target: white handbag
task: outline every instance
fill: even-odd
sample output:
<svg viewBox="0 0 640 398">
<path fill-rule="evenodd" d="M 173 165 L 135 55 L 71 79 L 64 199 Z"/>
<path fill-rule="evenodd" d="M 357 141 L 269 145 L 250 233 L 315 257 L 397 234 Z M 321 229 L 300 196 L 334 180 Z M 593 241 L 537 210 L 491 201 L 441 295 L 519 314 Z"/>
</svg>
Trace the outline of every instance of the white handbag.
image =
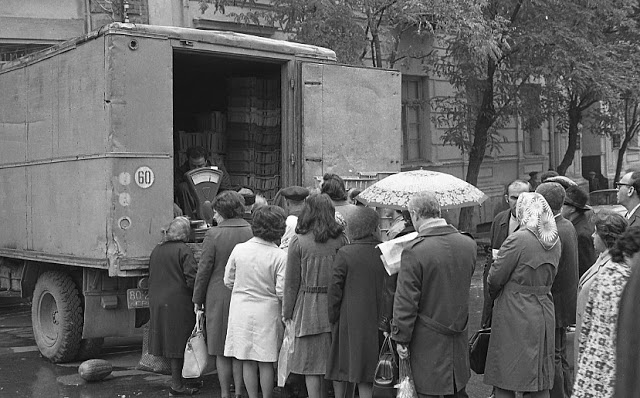
<svg viewBox="0 0 640 398">
<path fill-rule="evenodd" d="M 204 311 L 196 311 L 196 323 L 191 335 L 187 341 L 184 354 L 184 362 L 182 372 L 182 378 L 197 378 L 202 375 L 206 367 L 208 359 L 208 353 L 204 333 Z"/>
</svg>

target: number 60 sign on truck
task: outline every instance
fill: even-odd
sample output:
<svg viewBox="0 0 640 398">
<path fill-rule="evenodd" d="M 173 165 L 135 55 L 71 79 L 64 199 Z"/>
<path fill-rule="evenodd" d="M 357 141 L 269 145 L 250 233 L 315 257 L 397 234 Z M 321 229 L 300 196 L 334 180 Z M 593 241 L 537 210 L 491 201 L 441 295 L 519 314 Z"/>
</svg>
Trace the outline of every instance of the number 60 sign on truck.
<svg viewBox="0 0 640 398">
<path fill-rule="evenodd" d="M 145 25 L 111 24 L 87 35 L 0 66 L 0 266 L 0 293 L 31 297 L 34 337 L 43 356 L 56 363 L 94 355 L 105 337 L 131 335 L 142 322 L 142 311 L 128 308 L 146 306 L 145 297 L 127 297 L 127 290 L 137 288 L 148 273 L 149 254 L 161 238 L 160 230 L 173 218 L 174 171 L 185 159 L 185 148 L 195 145 L 206 147 L 214 156 L 222 157 L 234 185 L 248 185 L 270 198 L 281 187 L 293 184 L 311 186 L 327 171 L 347 177 L 399 171 L 401 158 L 400 75 L 397 71 L 336 65 L 334 52 L 324 48 L 233 33 Z"/>
</svg>

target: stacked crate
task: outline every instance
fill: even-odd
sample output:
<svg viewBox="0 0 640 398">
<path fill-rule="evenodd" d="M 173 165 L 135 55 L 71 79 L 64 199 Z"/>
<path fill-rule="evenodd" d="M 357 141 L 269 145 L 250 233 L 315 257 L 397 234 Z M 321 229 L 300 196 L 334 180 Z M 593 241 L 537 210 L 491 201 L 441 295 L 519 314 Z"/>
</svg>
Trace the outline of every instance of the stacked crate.
<svg viewBox="0 0 640 398">
<path fill-rule="evenodd" d="M 221 154 L 225 154 L 227 145 L 225 132 L 227 123 L 225 113 L 218 111 L 212 111 L 196 115 L 197 127 L 198 131 L 192 132 L 179 131 L 178 166 L 187 161 L 187 157 L 186 152 L 189 147 L 198 146 L 204 147 L 212 155 Z"/>
<path fill-rule="evenodd" d="M 279 188 L 280 182 L 281 154 L 281 130 L 280 85 L 278 79 L 270 79 L 255 77 L 244 77 L 240 78 L 229 78 L 228 83 L 227 133 L 228 147 L 226 161 L 226 166 L 231 178 L 232 184 L 249 186 L 268 199 L 272 199 Z"/>
</svg>

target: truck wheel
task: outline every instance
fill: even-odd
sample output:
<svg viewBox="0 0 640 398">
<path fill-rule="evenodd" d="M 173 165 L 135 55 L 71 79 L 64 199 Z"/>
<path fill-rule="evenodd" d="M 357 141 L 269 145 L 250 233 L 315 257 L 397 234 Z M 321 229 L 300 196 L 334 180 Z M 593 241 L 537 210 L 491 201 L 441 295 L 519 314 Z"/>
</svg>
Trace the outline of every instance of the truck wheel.
<svg viewBox="0 0 640 398">
<path fill-rule="evenodd" d="M 96 358 L 100 354 L 102 347 L 104 343 L 104 338 L 92 338 L 88 339 L 82 339 L 80 343 L 79 350 L 77 355 L 76 360 L 82 361 Z"/>
<path fill-rule="evenodd" d="M 81 300 L 75 284 L 68 274 L 58 271 L 49 271 L 40 275 L 36 284 L 32 301 L 32 322 L 35 340 L 42 355 L 53 363 L 58 363 L 71 361 L 77 356 L 80 345 L 83 325 L 83 321 Z"/>
</svg>

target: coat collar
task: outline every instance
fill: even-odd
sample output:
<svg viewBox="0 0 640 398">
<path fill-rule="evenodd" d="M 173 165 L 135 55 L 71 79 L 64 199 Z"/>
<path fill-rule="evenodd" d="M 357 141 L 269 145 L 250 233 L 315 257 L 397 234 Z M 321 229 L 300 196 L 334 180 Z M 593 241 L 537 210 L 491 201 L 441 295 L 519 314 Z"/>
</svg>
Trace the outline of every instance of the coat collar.
<svg viewBox="0 0 640 398">
<path fill-rule="evenodd" d="M 441 236 L 451 234 L 460 232 L 456 228 L 451 225 L 447 224 L 447 225 L 430 227 L 423 229 L 418 235 L 418 237 Z"/>
<path fill-rule="evenodd" d="M 231 219 L 226 219 L 219 224 L 218 223 L 218 227 L 222 228 L 233 227 L 241 227 L 250 226 L 250 225 L 245 219 L 241 218 L 235 218 Z"/>
<path fill-rule="evenodd" d="M 382 242 L 376 237 L 372 235 L 359 239 L 351 241 L 351 244 L 378 244 Z"/>
</svg>

